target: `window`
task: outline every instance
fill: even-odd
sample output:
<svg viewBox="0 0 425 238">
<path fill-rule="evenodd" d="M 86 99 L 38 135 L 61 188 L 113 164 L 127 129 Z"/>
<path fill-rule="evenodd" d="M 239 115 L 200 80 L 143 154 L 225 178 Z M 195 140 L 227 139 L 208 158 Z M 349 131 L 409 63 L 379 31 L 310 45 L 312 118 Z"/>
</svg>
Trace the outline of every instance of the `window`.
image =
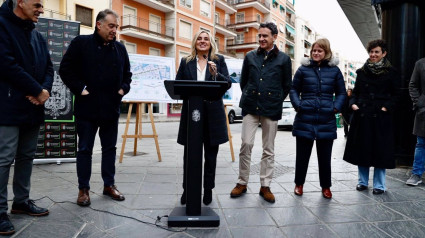
<svg viewBox="0 0 425 238">
<path fill-rule="evenodd" d="M 216 12 L 215 15 L 215 22 L 216 24 L 220 24 L 219 20 L 220 16 L 218 12 Z"/>
<path fill-rule="evenodd" d="M 160 56 L 161 56 L 161 50 L 159 49 L 150 47 L 149 50 L 149 55 Z"/>
<path fill-rule="evenodd" d="M 93 27 L 93 9 L 92 9 L 78 5 L 76 5 L 76 21 L 80 21 L 82 25 L 90 27 Z"/>
<path fill-rule="evenodd" d="M 261 15 L 259 14 L 257 14 L 257 22 L 260 23 L 261 23 Z"/>
<path fill-rule="evenodd" d="M 191 23 L 190 23 L 180 20 L 179 29 L 179 37 L 185 38 L 190 40 L 192 37 L 192 27 Z"/>
<path fill-rule="evenodd" d="M 200 27 L 200 30 L 203 31 L 210 32 L 210 30 L 202 27 Z"/>
<path fill-rule="evenodd" d="M 181 60 L 183 57 L 186 57 L 190 55 L 188 52 L 180 51 L 179 52 L 179 64 Z"/>
<path fill-rule="evenodd" d="M 155 32 L 157 33 L 161 33 L 161 18 L 158 16 L 151 14 L 149 16 L 149 31 Z"/>
<path fill-rule="evenodd" d="M 125 42 L 124 41 L 124 45 L 126 49 L 129 54 L 136 54 L 137 52 L 137 45 L 133 43 Z"/>
<path fill-rule="evenodd" d="M 124 6 L 123 9 L 123 17 L 122 15 L 123 21 L 123 26 L 131 25 L 133 26 L 137 26 L 137 13 L 136 9 L 128 6 Z"/>
<path fill-rule="evenodd" d="M 281 4 L 280 6 L 280 14 L 281 16 L 285 16 L 285 9 Z"/>
<path fill-rule="evenodd" d="M 192 0 L 180 0 L 180 5 L 182 5 L 189 8 L 192 8 Z"/>
<path fill-rule="evenodd" d="M 210 5 L 210 3 L 203 0 L 200 3 L 200 13 L 201 15 L 206 17 L 210 17 L 211 10 Z"/>
<path fill-rule="evenodd" d="M 244 33 L 238 33 L 236 39 L 236 44 L 243 44 L 244 42 Z"/>
<path fill-rule="evenodd" d="M 244 13 L 237 13 L 236 16 L 236 23 L 244 23 Z"/>
<path fill-rule="evenodd" d="M 284 51 L 284 48 L 283 43 L 281 40 L 279 43 L 279 49 L 280 51 Z"/>
<path fill-rule="evenodd" d="M 219 42 L 219 38 L 217 37 L 215 37 L 215 42 L 217 47 L 217 51 L 220 51 Z"/>
</svg>

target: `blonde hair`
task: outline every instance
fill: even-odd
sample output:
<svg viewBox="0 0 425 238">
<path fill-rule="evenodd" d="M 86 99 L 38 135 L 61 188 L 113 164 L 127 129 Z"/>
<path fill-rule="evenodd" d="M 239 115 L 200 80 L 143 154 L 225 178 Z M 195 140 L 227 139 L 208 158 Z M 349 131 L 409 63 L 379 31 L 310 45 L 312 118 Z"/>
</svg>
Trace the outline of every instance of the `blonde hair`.
<svg viewBox="0 0 425 238">
<path fill-rule="evenodd" d="M 196 58 L 197 54 L 196 45 L 197 39 L 201 33 L 205 33 L 208 35 L 210 43 L 210 51 L 209 49 L 210 58 L 211 60 L 216 59 L 218 59 L 217 54 L 216 56 L 217 46 L 210 32 L 203 30 L 199 30 L 194 36 L 192 40 L 191 49 L 191 53 L 190 55 L 186 57 L 186 62 L 188 62 Z"/>
<path fill-rule="evenodd" d="M 312 58 L 312 55 L 313 49 L 316 44 L 325 51 L 324 61 L 325 60 L 330 60 L 332 57 L 332 53 L 329 40 L 325 38 L 321 38 L 323 39 L 319 39 L 315 42 L 313 44 L 310 51 L 310 58 Z"/>
</svg>

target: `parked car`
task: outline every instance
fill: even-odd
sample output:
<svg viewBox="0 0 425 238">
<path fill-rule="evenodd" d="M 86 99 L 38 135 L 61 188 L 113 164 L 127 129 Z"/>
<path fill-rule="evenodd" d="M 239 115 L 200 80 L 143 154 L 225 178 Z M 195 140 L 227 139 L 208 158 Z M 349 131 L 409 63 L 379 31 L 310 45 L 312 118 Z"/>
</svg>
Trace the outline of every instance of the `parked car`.
<svg viewBox="0 0 425 238">
<path fill-rule="evenodd" d="M 296 112 L 293 107 L 290 101 L 285 101 L 283 102 L 282 117 L 283 118 L 278 121 L 278 126 L 279 128 L 283 128 L 292 129 L 294 120 L 296 115 Z"/>
<path fill-rule="evenodd" d="M 242 113 L 242 109 L 236 104 L 231 105 L 233 106 L 227 106 L 228 114 L 229 123 L 231 124 L 235 122 L 235 120 L 241 120 L 243 118 Z"/>
</svg>

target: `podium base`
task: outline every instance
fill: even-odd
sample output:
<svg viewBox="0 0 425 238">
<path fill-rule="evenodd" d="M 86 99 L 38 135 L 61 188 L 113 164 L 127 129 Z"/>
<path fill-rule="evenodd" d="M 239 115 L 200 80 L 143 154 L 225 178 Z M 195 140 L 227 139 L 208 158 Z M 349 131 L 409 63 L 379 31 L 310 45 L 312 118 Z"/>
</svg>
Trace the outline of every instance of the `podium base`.
<svg viewBox="0 0 425 238">
<path fill-rule="evenodd" d="M 168 226 L 171 227 L 218 227 L 220 223 L 220 218 L 211 208 L 207 207 L 201 207 L 201 215 L 195 216 L 190 216 L 186 215 L 186 207 L 175 207 L 168 217 Z"/>
</svg>

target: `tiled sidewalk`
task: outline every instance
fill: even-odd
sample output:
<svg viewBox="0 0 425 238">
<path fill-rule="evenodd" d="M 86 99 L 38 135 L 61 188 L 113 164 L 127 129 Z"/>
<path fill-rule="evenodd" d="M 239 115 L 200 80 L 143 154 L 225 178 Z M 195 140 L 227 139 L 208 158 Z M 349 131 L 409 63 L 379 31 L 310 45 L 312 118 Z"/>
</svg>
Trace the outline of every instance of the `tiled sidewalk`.
<svg viewBox="0 0 425 238">
<path fill-rule="evenodd" d="M 36 204 L 50 208 L 50 216 L 35 218 L 22 215 L 9 215 L 17 231 L 13 237 L 88 237 L 93 238 L 100 237 L 241 237 L 245 238 L 254 237 L 417 237 L 425 237 L 425 186 L 409 187 L 404 184 L 409 175 L 410 170 L 403 168 L 387 171 L 387 183 L 388 191 L 383 195 L 373 195 L 371 190 L 362 192 L 356 191 L 357 177 L 357 168 L 341 160 L 346 143 L 339 128 L 340 137 L 335 141 L 332 159 L 333 199 L 328 200 L 321 197 L 315 148 L 313 151 L 303 196 L 299 197 L 294 195 L 295 140 L 289 131 L 279 131 L 276 140 L 275 177 L 271 187 L 276 196 L 276 204 L 268 204 L 258 194 L 260 188 L 258 170 L 261 154 L 261 134 L 258 132 L 253 152 L 252 168 L 248 193 L 237 199 L 231 199 L 229 194 L 237 179 L 238 169 L 238 160 L 231 162 L 228 142 L 221 146 L 218 158 L 216 184 L 213 194 L 213 201 L 210 205 L 221 218 L 220 228 L 190 228 L 182 232 L 172 232 L 128 218 L 116 216 L 73 204 L 76 200 L 78 192 L 75 163 L 35 165 L 33 170 L 31 199 L 40 199 Z M 127 143 L 127 151 L 122 164 L 117 163 L 116 183 L 120 191 L 126 195 L 126 201 L 116 202 L 102 195 L 102 180 L 100 174 L 100 146 L 97 142 L 93 163 L 93 172 L 91 180 L 91 194 L 92 208 L 132 217 L 153 224 L 157 216 L 168 215 L 175 206 L 180 206 L 179 201 L 181 193 L 183 147 L 176 143 L 178 122 L 156 123 L 163 162 L 157 162 L 154 140 L 144 139 L 139 143 L 139 154 L 132 157 L 132 143 Z M 240 124 L 232 124 L 232 131 L 236 158 L 240 147 Z M 9 199 L 12 199 L 12 190 L 9 185 Z M 166 226 L 167 219 L 163 217 L 161 224 Z M 122 147 L 119 141 L 117 152 Z M 121 132 L 125 125 L 120 124 Z"/>
</svg>

